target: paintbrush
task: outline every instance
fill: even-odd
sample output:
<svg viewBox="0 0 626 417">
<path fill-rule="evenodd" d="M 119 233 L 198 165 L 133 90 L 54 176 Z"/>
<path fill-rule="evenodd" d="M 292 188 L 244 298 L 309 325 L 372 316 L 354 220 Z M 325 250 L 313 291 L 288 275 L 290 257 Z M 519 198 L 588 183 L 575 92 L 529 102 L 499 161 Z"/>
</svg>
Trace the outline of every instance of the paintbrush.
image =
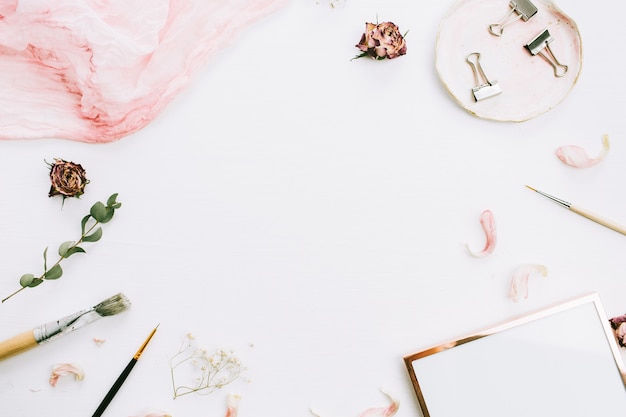
<svg viewBox="0 0 626 417">
<path fill-rule="evenodd" d="M 55 321 L 48 322 L 33 329 L 22 333 L 0 343 L 0 360 L 13 356 L 55 339 L 61 336 L 72 332 L 103 317 L 112 316 L 127 310 L 131 305 L 129 300 L 123 294 L 119 293 L 90 308 L 82 310 L 78 312 Z"/>
<path fill-rule="evenodd" d="M 525 186 L 533 191 L 537 192 L 539 194 L 544 196 L 575 213 L 580 215 L 599 224 L 622 234 L 626 235 L 626 227 L 625 227 L 607 219 L 601 217 L 587 210 L 572 204 L 559 198 L 550 195 L 527 185 Z"/>
<path fill-rule="evenodd" d="M 127 378 L 157 330 L 158 324 L 151 332 L 117 379 L 112 386 L 92 416 L 93 417 L 100 417 L 108 406 Z"/>
</svg>

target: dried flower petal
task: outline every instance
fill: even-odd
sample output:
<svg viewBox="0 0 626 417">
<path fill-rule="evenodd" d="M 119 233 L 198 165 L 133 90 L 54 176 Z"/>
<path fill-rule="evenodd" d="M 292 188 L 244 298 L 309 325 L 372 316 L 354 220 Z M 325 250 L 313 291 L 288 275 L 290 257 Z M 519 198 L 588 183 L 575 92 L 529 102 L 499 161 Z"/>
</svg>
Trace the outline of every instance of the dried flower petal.
<svg viewBox="0 0 626 417">
<path fill-rule="evenodd" d="M 495 249 L 497 241 L 496 227 L 495 218 L 493 214 L 490 210 L 484 210 L 481 214 L 480 218 L 480 222 L 482 226 L 486 236 L 486 242 L 484 248 L 479 252 L 474 252 L 469 248 L 469 244 L 465 246 L 469 254 L 475 257 L 484 257 L 492 253 Z"/>
<path fill-rule="evenodd" d="M 391 417 L 396 414 L 399 408 L 399 402 L 390 395 L 381 389 L 381 391 L 390 401 L 390 405 L 386 407 L 373 407 L 368 409 L 361 413 L 359 417 Z M 310 410 L 313 415 L 317 417 L 321 417 L 321 415 L 312 410 Z"/>
<path fill-rule="evenodd" d="M 607 154 L 610 149 L 608 135 L 604 135 L 602 138 L 602 149 L 598 155 L 594 158 L 591 158 L 584 149 L 576 145 L 571 145 L 559 147 L 556 151 L 556 155 L 563 163 L 576 168 L 589 168 L 601 162 Z"/>
<path fill-rule="evenodd" d="M 239 407 L 239 403 L 241 399 L 241 396 L 237 394 L 228 394 L 227 401 L 227 413 L 226 411 L 225 417 L 237 417 Z"/>
<path fill-rule="evenodd" d="M 54 366 L 49 380 L 50 385 L 55 387 L 60 377 L 68 375 L 74 375 L 75 380 L 79 381 L 84 378 L 84 371 L 79 367 L 73 364 L 69 363 L 59 364 Z"/>
<path fill-rule="evenodd" d="M 518 267 L 515 271 L 511 280 L 510 297 L 514 302 L 518 302 L 520 298 L 528 299 L 528 281 L 531 274 L 540 273 L 543 277 L 547 276 L 547 269 L 545 266 L 538 264 L 528 264 Z"/>
<path fill-rule="evenodd" d="M 381 390 L 382 393 L 386 395 L 391 402 L 389 406 L 385 407 L 377 407 L 368 409 L 363 412 L 359 417 L 390 417 L 396 414 L 399 408 L 399 402 L 386 392 Z"/>
</svg>

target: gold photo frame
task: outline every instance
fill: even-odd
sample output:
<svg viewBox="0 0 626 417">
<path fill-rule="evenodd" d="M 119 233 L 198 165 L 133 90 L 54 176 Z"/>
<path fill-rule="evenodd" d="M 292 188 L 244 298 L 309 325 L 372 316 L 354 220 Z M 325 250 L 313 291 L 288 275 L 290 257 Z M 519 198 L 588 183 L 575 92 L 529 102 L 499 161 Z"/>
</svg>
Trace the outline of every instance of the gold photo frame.
<svg viewBox="0 0 626 417">
<path fill-rule="evenodd" d="M 597 293 L 592 293 L 508 321 L 458 339 L 405 356 L 404 361 L 424 417 L 457 417 L 462 415 L 487 417 L 610 416 L 622 415 L 626 409 L 626 372 L 617 343 Z"/>
</svg>

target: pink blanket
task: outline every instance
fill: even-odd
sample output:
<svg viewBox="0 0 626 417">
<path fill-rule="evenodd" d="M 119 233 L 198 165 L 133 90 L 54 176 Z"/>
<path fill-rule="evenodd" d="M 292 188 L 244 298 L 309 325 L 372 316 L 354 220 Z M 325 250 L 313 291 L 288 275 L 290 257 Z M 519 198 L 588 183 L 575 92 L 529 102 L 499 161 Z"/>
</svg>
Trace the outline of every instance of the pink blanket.
<svg viewBox="0 0 626 417">
<path fill-rule="evenodd" d="M 0 0 L 0 139 L 59 138 L 88 142 L 111 142 L 140 129 L 150 122 L 187 83 L 197 70 L 214 54 L 229 43 L 243 28 L 285 4 L 286 0 Z"/>
</svg>

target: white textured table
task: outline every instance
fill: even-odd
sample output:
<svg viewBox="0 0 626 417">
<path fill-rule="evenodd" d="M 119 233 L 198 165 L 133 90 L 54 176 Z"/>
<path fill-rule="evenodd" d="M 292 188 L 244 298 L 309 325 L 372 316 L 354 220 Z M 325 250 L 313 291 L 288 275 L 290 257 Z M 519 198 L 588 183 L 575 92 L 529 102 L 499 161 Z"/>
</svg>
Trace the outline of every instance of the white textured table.
<svg viewBox="0 0 626 417">
<path fill-rule="evenodd" d="M 0 339 L 95 304 L 120 291 L 134 302 L 129 312 L 97 322 L 63 339 L 0 363 L 0 412 L 9 417 L 44 415 L 84 416 L 91 414 L 148 332 L 160 322 L 159 331 L 105 415 L 130 416 L 152 407 L 185 417 L 224 415 L 227 392 L 241 393 L 239 416 L 308 416 L 311 408 L 322 416 L 356 416 L 368 407 L 388 405 L 381 387 L 401 401 L 397 417 L 420 416 L 402 356 L 507 318 L 591 291 L 598 291 L 610 316 L 626 313 L 626 238 L 555 205 L 524 188 L 525 183 L 580 204 L 617 221 L 626 222 L 626 146 L 624 59 L 619 44 L 626 36 L 619 2 L 560 1 L 559 6 L 577 22 L 583 39 L 584 65 L 578 84 L 562 104 L 536 119 L 520 124 L 490 122 L 468 115 L 446 94 L 434 71 L 434 50 L 438 24 L 452 2 L 354 1 L 333 9 L 322 1 L 300 0 L 250 28 L 212 61 L 182 94 L 144 130 L 105 146 L 51 139 L 1 142 L 0 294 L 13 291 L 21 274 L 41 269 L 41 252 L 77 235 L 80 219 L 94 202 L 118 191 L 122 206 L 98 243 L 85 245 L 88 253 L 67 259 L 63 278 L 25 291 L 0 306 Z M 208 348 L 233 347 L 248 369 L 240 380 L 213 394 L 172 399 L 168 360 L 188 331 Z M 366 21 L 394 21 L 407 35 L 408 55 L 392 61 L 351 60 Z M 56 157 L 82 163 L 91 181 L 80 200 L 49 199 L 46 161 Z M 557 147 L 575 143 L 596 154 L 603 134 L 610 135 L 612 150 L 597 167 L 579 171 L 564 165 L 553 154 Z M 530 298 L 515 304 L 507 296 L 512 271 L 528 262 L 545 264 L 549 276 L 530 280 Z M 499 241 L 495 253 L 481 260 L 468 256 L 463 245 L 480 246 L 485 239 L 477 219 L 484 208 L 495 212 Z M 64 362 L 80 363 L 87 375 L 81 382 L 64 379 L 53 389 L 48 383 L 51 365 Z M 107 340 L 100 348 L 91 340 L 95 337 Z"/>
</svg>

